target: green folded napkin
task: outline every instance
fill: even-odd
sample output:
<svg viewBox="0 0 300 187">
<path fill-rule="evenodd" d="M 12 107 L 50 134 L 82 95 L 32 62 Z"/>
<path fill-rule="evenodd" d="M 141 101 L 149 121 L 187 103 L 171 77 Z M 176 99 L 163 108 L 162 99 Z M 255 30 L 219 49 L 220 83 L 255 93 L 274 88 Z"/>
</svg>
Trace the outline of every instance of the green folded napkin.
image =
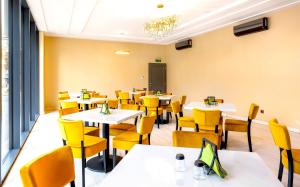
<svg viewBox="0 0 300 187">
<path fill-rule="evenodd" d="M 204 149 L 203 147 L 202 153 L 200 159 L 201 160 L 207 164 L 216 174 L 222 178 L 226 178 L 224 177 L 227 176 L 227 172 L 223 169 L 219 161 L 218 156 L 216 152 L 215 153 L 212 146 L 209 142 L 205 147 Z"/>
<path fill-rule="evenodd" d="M 100 113 L 105 114 L 110 114 L 109 108 L 107 103 L 103 103 L 101 109 Z"/>
</svg>

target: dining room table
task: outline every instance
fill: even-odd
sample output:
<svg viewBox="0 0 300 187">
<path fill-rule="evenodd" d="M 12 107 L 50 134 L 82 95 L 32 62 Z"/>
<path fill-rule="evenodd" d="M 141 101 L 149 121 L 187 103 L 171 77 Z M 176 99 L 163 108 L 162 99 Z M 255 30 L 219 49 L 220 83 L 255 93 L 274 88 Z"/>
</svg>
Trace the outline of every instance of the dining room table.
<svg viewBox="0 0 300 187">
<path fill-rule="evenodd" d="M 80 112 L 67 115 L 64 115 L 62 118 L 66 120 L 81 120 L 85 122 L 99 123 L 102 124 L 102 137 L 106 139 L 107 141 L 107 150 L 105 153 L 106 155 L 106 159 L 107 171 L 111 171 L 112 169 L 112 157 L 110 154 L 109 149 L 110 145 L 109 136 L 109 126 L 115 124 L 119 124 L 127 120 L 134 118 L 143 114 L 143 111 L 130 110 L 116 109 L 110 109 L 110 114 L 105 114 L 101 113 L 101 108 L 95 108 L 97 109 L 93 109 Z M 103 164 L 104 158 L 101 156 L 97 156 L 92 158 L 87 161 L 87 168 L 88 168 L 94 171 L 104 172 Z"/>
<path fill-rule="evenodd" d="M 243 152 L 238 151 L 218 150 L 218 156 L 221 164 L 228 174 L 224 179 L 215 174 L 205 175 L 205 178 L 196 180 L 194 177 L 194 162 L 198 157 L 200 153 L 200 149 L 194 148 L 190 148 L 150 145 L 144 145 L 136 144 L 131 150 L 116 166 L 101 183 L 99 187 L 114 187 L 118 186 L 127 187 L 198 187 L 204 186 L 207 187 L 283 187 L 283 186 L 274 174 L 257 153 Z M 185 169 L 184 171 L 176 171 L 176 154 L 180 153 L 184 155 Z"/>
</svg>

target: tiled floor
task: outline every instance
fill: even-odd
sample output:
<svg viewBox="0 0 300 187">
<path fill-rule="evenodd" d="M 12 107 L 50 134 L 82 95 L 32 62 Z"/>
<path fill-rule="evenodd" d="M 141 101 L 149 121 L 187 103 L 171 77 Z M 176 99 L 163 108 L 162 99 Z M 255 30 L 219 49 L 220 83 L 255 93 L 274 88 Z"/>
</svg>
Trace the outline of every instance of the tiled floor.
<svg viewBox="0 0 300 187">
<path fill-rule="evenodd" d="M 57 123 L 58 114 L 55 112 L 40 116 L 38 121 L 29 137 L 5 182 L 2 186 L 7 187 L 21 187 L 22 185 L 19 173 L 20 167 L 32 159 L 38 156 L 62 145 Z M 277 147 L 275 147 L 267 126 L 258 125 L 254 124 L 252 130 L 253 150 L 259 154 L 274 173 L 277 176 L 279 157 L 279 151 Z M 156 124 L 153 131 L 151 143 L 157 145 L 172 145 L 171 134 L 175 127 L 174 122 L 167 125 L 161 125 L 161 129 L 157 129 Z M 248 151 L 247 139 L 246 134 L 229 132 L 228 149 L 233 150 Z M 98 186 L 106 175 L 102 173 L 93 172 L 86 169 L 86 187 Z M 76 175 L 76 186 L 81 186 L 81 162 L 79 159 L 75 159 Z M 299 146 L 300 134 L 291 133 L 292 140 L 292 144 Z M 300 175 L 294 175 L 294 187 L 300 186 Z M 287 176 L 287 172 L 285 171 L 283 179 L 283 183 L 286 187 Z M 123 152 L 119 153 L 123 155 Z"/>
</svg>

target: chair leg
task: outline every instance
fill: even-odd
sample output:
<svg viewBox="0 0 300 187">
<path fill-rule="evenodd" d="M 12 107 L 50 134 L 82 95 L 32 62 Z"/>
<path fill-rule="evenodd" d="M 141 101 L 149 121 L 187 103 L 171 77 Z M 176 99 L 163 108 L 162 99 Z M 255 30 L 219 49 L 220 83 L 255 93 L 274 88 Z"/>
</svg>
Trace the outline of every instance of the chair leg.
<svg viewBox="0 0 300 187">
<path fill-rule="evenodd" d="M 283 169 L 282 158 L 282 154 L 281 154 L 283 149 L 281 148 L 279 149 L 280 153 L 280 160 L 279 165 L 278 176 L 278 180 L 281 181 L 282 181 Z"/>
<path fill-rule="evenodd" d="M 73 181 L 71 181 L 70 184 L 71 187 L 75 187 L 75 182 Z"/>
<path fill-rule="evenodd" d="M 199 125 L 197 124 L 195 124 L 195 132 L 199 132 Z"/>
<path fill-rule="evenodd" d="M 128 150 L 125 150 L 125 156 L 128 152 Z"/>
<path fill-rule="evenodd" d="M 81 154 L 82 160 L 82 187 L 85 187 L 85 172 L 86 162 L 85 153 L 84 144 L 82 140 L 81 142 L 81 150 L 82 156 Z"/>
<path fill-rule="evenodd" d="M 159 128 L 160 123 L 160 115 L 157 115 L 157 123 L 159 129 L 160 127 Z"/>
<path fill-rule="evenodd" d="M 116 156 L 117 152 L 116 148 L 113 148 L 113 169 L 116 165 L 116 158 L 117 154 Z"/>
<path fill-rule="evenodd" d="M 150 141 L 150 134 L 148 134 L 148 144 L 150 145 L 151 144 Z"/>
<path fill-rule="evenodd" d="M 228 135 L 228 131 L 225 131 L 225 137 L 224 148 L 227 149 L 227 145 Z"/>
<path fill-rule="evenodd" d="M 182 127 L 179 127 L 179 131 L 182 131 Z"/>
<path fill-rule="evenodd" d="M 104 159 L 103 164 L 104 168 L 104 172 L 107 173 L 107 167 L 106 158 L 106 154 L 105 154 L 107 150 L 104 150 L 103 153 L 103 161 Z"/>
<path fill-rule="evenodd" d="M 252 152 L 252 148 L 251 137 L 251 133 L 250 128 L 247 133 L 248 139 L 249 151 Z"/>
<path fill-rule="evenodd" d="M 293 159 L 291 150 L 285 150 L 287 151 L 288 161 L 288 187 L 293 187 L 293 174 L 294 170 L 293 163 Z"/>
</svg>

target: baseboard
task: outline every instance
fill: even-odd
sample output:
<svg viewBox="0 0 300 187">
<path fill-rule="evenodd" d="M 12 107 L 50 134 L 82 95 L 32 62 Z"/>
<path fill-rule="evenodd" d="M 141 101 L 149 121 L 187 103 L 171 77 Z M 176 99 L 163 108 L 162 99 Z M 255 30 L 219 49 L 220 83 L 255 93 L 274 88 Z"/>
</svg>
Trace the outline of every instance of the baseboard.
<svg viewBox="0 0 300 187">
<path fill-rule="evenodd" d="M 247 120 L 247 118 L 239 116 L 227 114 L 223 115 L 226 117 L 229 117 L 234 119 L 243 120 Z M 253 120 L 253 123 L 261 125 L 263 125 L 267 126 L 268 124 L 268 122 L 261 120 Z M 300 129 L 289 127 L 287 127 L 290 132 L 299 133 L 300 133 Z"/>
</svg>

